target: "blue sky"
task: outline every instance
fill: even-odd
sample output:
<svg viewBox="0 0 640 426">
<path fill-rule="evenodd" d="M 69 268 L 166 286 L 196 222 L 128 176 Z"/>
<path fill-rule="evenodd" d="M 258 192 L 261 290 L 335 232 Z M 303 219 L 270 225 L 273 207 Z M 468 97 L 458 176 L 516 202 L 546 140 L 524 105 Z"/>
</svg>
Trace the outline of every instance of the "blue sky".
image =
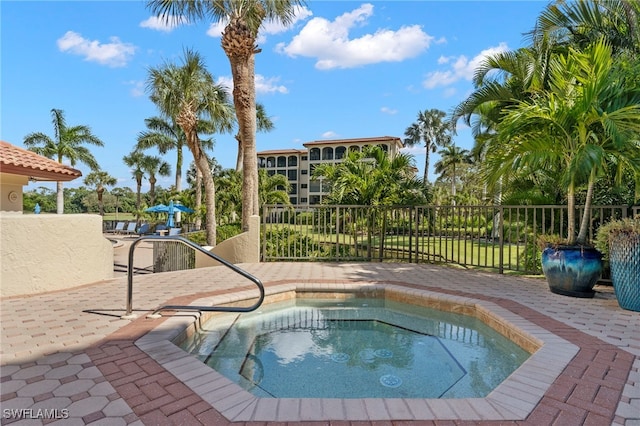
<svg viewBox="0 0 640 426">
<path fill-rule="evenodd" d="M 474 66 L 491 52 L 516 49 L 528 43 L 524 34 L 531 30 L 546 1 L 311 1 L 298 11 L 296 22 L 287 29 L 271 24 L 262 29 L 259 42 L 262 52 L 256 56 L 256 78 L 257 96 L 276 126 L 272 132 L 257 134 L 257 149 L 302 148 L 302 143 L 315 140 L 383 136 L 403 137 L 405 129 L 414 122 L 419 111 L 434 108 L 449 112 L 471 92 Z M 170 61 L 179 62 L 185 47 L 199 52 L 217 81 L 231 87 L 231 72 L 220 43 L 221 24 L 200 22 L 166 26 L 154 19 L 143 1 L 1 1 L 1 94 L 0 139 L 22 147 L 25 135 L 39 130 L 53 137 L 50 109 L 63 109 L 68 125 L 88 125 L 105 144 L 104 148 L 91 148 L 102 168 L 118 179 L 118 186 L 135 186 L 130 172 L 121 159 L 132 151 L 140 132 L 145 130 L 144 119 L 159 114 L 144 90 L 148 69 Z M 223 167 L 235 167 L 236 143 L 232 134 L 218 134 L 213 155 Z M 469 128 L 459 127 L 455 143 L 469 149 L 473 143 Z M 412 149 L 421 176 L 424 166 L 424 149 Z M 158 179 L 165 189 L 173 183 L 172 177 Z M 175 169 L 175 151 L 164 157 Z M 72 187 L 84 184 L 80 179 L 64 185 Z M 191 161 L 190 153 L 185 149 L 185 168 Z M 431 158 L 430 176 L 433 181 L 433 165 L 438 155 Z M 86 175 L 89 171 L 85 165 L 76 165 Z"/>
</svg>

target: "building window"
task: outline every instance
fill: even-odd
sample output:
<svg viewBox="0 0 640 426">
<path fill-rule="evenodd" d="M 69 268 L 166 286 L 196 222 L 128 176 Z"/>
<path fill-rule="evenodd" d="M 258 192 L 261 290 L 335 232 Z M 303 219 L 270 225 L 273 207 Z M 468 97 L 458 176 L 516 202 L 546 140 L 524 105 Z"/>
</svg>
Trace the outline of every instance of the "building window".
<svg viewBox="0 0 640 426">
<path fill-rule="evenodd" d="M 389 149 L 387 144 L 379 144 L 378 146 L 386 153 L 388 153 L 388 149 Z"/>
<path fill-rule="evenodd" d="M 273 176 L 275 174 L 275 170 L 269 170 L 267 171 L 268 175 L 269 176 Z"/>
<path fill-rule="evenodd" d="M 333 160 L 333 156 L 334 152 L 333 153 L 333 148 L 329 147 L 325 147 L 322 151 L 322 160 Z"/>
<path fill-rule="evenodd" d="M 320 149 L 318 148 L 312 148 L 310 151 L 310 160 L 313 161 L 320 160 Z"/>
<path fill-rule="evenodd" d="M 277 167 L 286 167 L 286 164 L 287 160 L 285 156 L 279 156 L 277 160 Z"/>
<path fill-rule="evenodd" d="M 265 168 L 266 166 L 266 159 L 263 157 L 259 157 L 259 167 L 261 168 Z"/>
<path fill-rule="evenodd" d="M 297 166 L 297 157 L 295 156 L 289 156 L 288 159 L 288 165 L 289 167 L 293 167 Z"/>
<path fill-rule="evenodd" d="M 319 181 L 311 181 L 309 184 L 309 191 L 312 192 L 320 192 L 321 190 L 321 182 Z"/>
<path fill-rule="evenodd" d="M 301 203 L 307 203 L 307 201 L 308 201 L 306 197 L 303 197 L 300 199 Z"/>
<path fill-rule="evenodd" d="M 297 170 L 288 170 L 288 180 L 291 181 L 296 181 L 297 179 Z"/>
<path fill-rule="evenodd" d="M 301 175 L 307 175 L 308 173 L 309 172 L 305 169 L 304 169 L 302 170 L 301 171 Z"/>
<path fill-rule="evenodd" d="M 349 147 L 349 151 L 355 151 L 359 152 L 360 151 L 360 147 L 355 145 L 353 145 Z"/>
<path fill-rule="evenodd" d="M 307 155 L 303 155 L 302 157 L 301 155 L 301 161 L 306 161 L 308 160 L 308 156 Z"/>
<path fill-rule="evenodd" d="M 277 169 L 277 173 L 282 175 L 286 176 L 286 170 L 279 169 L 278 171 Z"/>
<path fill-rule="evenodd" d="M 297 197 L 290 197 L 290 200 L 291 204 L 296 205 L 297 203 Z"/>
<path fill-rule="evenodd" d="M 344 158 L 346 150 L 347 149 L 343 146 L 340 146 L 335 149 L 335 159 L 338 160 Z"/>
<path fill-rule="evenodd" d="M 321 200 L 321 197 L 318 195 L 313 195 L 309 197 L 309 204 L 320 204 Z"/>
<path fill-rule="evenodd" d="M 293 184 L 294 185 L 290 185 L 290 189 L 289 194 L 297 194 L 297 185 Z"/>
<path fill-rule="evenodd" d="M 266 167 L 271 168 L 271 167 L 275 167 L 275 157 L 268 157 L 267 159 L 267 163 Z"/>
<path fill-rule="evenodd" d="M 306 189 L 308 188 L 308 184 L 304 183 L 302 184 L 301 185 L 301 189 Z"/>
</svg>

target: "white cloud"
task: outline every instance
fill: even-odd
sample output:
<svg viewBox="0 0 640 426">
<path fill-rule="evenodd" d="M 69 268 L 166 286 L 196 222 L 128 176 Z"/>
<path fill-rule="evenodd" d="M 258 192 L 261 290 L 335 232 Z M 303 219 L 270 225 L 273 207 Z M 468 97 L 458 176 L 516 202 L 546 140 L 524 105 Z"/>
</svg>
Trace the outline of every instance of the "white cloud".
<svg viewBox="0 0 640 426">
<path fill-rule="evenodd" d="M 272 77 L 268 78 L 260 74 L 255 74 L 255 85 L 257 94 L 273 94 L 271 93 L 288 94 L 288 89 L 286 86 L 278 84 L 279 77 Z M 227 87 L 230 95 L 233 89 L 233 78 L 226 76 L 222 76 L 217 79 L 217 83 Z"/>
<path fill-rule="evenodd" d="M 120 67 L 125 66 L 132 57 L 137 49 L 133 44 L 121 42 L 118 37 L 110 37 L 110 43 L 101 43 L 96 40 L 92 41 L 84 38 L 78 33 L 71 31 L 67 31 L 62 37 L 57 40 L 57 45 L 60 51 L 82 56 L 87 60 L 112 67 Z"/>
<path fill-rule="evenodd" d="M 132 86 L 130 93 L 132 97 L 139 97 L 144 96 L 145 92 L 145 83 L 146 82 L 134 80 L 126 82 L 126 84 Z"/>
<path fill-rule="evenodd" d="M 400 152 L 416 156 L 419 155 L 425 155 L 426 153 L 426 149 L 424 145 L 413 145 L 415 146 L 411 146 L 400 148 Z"/>
<path fill-rule="evenodd" d="M 327 131 L 323 133 L 322 133 L 321 137 L 325 139 L 329 139 L 336 138 L 339 136 L 336 132 L 332 131 Z"/>
<path fill-rule="evenodd" d="M 482 51 L 470 60 L 466 56 L 462 55 L 458 57 L 441 57 L 437 60 L 439 65 L 449 65 L 449 70 L 431 72 L 427 74 L 423 83 L 423 88 L 432 89 L 441 86 L 448 86 L 460 80 L 464 80 L 471 81 L 473 77 L 474 71 L 480 64 L 483 61 L 488 57 L 508 50 L 507 44 L 501 42 L 498 46 L 489 48 Z"/>
<path fill-rule="evenodd" d="M 417 56 L 430 46 L 433 37 L 428 35 L 418 25 L 404 26 L 397 30 L 379 29 L 374 34 L 366 34 L 357 38 L 349 39 L 349 32 L 353 27 L 366 25 L 367 19 L 373 15 L 374 6 L 370 4 L 364 4 L 358 8 L 338 17 L 333 21 L 318 17 L 311 19 L 288 45 L 280 43 L 275 50 L 293 57 L 300 56 L 317 58 L 316 69 L 351 68 L 381 62 L 397 62 Z"/>
<path fill-rule="evenodd" d="M 265 43 L 267 35 L 273 35 L 288 31 L 292 28 L 299 22 L 304 20 L 313 14 L 310 10 L 305 7 L 297 6 L 296 5 L 293 18 L 290 24 L 286 26 L 270 20 L 263 23 L 259 31 L 257 40 L 258 44 Z M 215 23 L 211 24 L 206 34 L 211 37 L 221 37 L 222 33 L 229 21 L 226 19 Z"/>
<path fill-rule="evenodd" d="M 140 27 L 165 32 L 170 32 L 182 24 L 187 24 L 187 19 L 183 16 L 175 16 L 171 15 L 166 18 L 160 17 L 152 16 L 145 20 L 140 23 Z"/>
<path fill-rule="evenodd" d="M 392 109 L 388 107 L 384 106 L 386 107 L 382 107 L 380 111 L 386 114 L 393 115 L 394 115 L 398 112 L 396 109 Z"/>
</svg>

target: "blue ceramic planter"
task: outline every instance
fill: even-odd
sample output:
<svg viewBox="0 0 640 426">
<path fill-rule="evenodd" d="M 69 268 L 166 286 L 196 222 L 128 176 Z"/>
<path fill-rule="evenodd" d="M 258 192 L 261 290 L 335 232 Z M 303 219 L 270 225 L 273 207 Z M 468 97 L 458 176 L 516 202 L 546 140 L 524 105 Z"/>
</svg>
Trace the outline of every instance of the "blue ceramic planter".
<svg viewBox="0 0 640 426">
<path fill-rule="evenodd" d="M 602 261 L 602 254 L 594 248 L 567 246 L 549 246 L 542 252 L 542 268 L 550 289 L 554 293 L 573 297 L 590 298 L 594 296 L 593 287 L 601 276 L 603 266 Z"/>
<path fill-rule="evenodd" d="M 609 247 L 610 254 L 609 255 L 611 270 L 611 277 L 616 297 L 620 306 L 624 309 L 640 312 L 640 237 L 630 238 L 630 237 L 617 240 L 614 238 Z"/>
</svg>

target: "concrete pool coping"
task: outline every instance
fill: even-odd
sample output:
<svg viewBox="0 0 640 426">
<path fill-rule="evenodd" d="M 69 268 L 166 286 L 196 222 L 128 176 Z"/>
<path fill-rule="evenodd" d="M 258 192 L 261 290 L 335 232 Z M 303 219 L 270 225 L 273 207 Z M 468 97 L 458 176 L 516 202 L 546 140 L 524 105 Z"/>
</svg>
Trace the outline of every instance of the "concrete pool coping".
<svg viewBox="0 0 640 426">
<path fill-rule="evenodd" d="M 288 283 L 266 287 L 266 296 L 273 301 L 289 297 L 294 293 L 344 293 L 361 291 L 380 292 L 393 299 L 450 311 L 474 315 L 530 351 L 534 351 L 529 359 L 485 398 L 431 399 L 369 398 L 365 399 L 261 398 L 254 396 L 174 344 L 194 323 L 194 312 L 177 312 L 135 342 L 136 346 L 157 362 L 208 403 L 229 421 L 274 421 L 291 422 L 345 420 L 349 421 L 420 420 L 516 421 L 527 419 L 550 387 L 578 352 L 579 348 L 556 334 L 491 301 L 415 288 L 406 283 L 383 284 L 366 282 L 336 283 L 301 283 Z M 236 292 L 198 299 L 190 304 L 199 306 L 235 304 L 255 298 L 255 290 L 242 290 Z"/>
</svg>

